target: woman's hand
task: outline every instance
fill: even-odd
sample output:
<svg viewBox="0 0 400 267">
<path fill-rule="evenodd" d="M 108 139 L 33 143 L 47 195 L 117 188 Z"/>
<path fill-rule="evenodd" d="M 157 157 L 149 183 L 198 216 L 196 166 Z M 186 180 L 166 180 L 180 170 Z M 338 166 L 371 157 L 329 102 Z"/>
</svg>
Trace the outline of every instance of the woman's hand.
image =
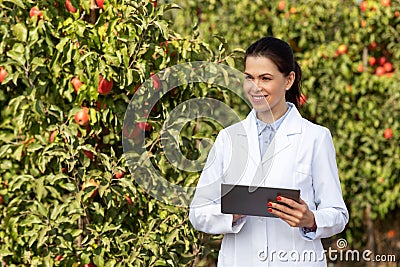
<svg viewBox="0 0 400 267">
<path fill-rule="evenodd" d="M 277 203 L 272 202 L 268 202 L 268 208 L 269 206 L 268 212 L 273 214 L 280 218 L 291 226 L 294 227 L 305 227 L 309 228 L 313 227 L 315 223 L 315 219 L 314 214 L 308 207 L 306 203 L 300 198 L 299 203 L 291 199 L 279 196 L 277 198 Z M 284 204 L 289 206 L 282 205 Z"/>
</svg>

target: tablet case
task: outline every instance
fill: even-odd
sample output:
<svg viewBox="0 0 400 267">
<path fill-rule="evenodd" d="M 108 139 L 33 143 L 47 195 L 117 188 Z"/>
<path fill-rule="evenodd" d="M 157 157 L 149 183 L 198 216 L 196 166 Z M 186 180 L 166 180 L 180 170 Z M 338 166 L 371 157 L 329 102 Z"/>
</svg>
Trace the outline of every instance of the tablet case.
<svg viewBox="0 0 400 267">
<path fill-rule="evenodd" d="M 299 202 L 300 190 L 294 189 L 264 187 L 260 187 L 226 184 L 221 184 L 221 212 L 228 214 L 235 214 L 268 217 L 276 217 L 276 216 L 268 212 L 267 202 L 276 202 L 276 197 L 279 196 L 287 197 Z"/>
</svg>

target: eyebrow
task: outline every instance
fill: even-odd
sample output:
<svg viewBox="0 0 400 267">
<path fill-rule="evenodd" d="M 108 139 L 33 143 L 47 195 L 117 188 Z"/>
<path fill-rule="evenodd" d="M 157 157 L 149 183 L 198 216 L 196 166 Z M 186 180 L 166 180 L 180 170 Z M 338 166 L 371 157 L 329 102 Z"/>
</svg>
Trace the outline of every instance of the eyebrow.
<svg viewBox="0 0 400 267">
<path fill-rule="evenodd" d="M 258 75 L 258 77 L 262 77 L 268 75 L 273 77 L 273 75 L 269 73 L 265 73 Z M 254 76 L 246 72 L 243 73 L 247 75 Z"/>
</svg>

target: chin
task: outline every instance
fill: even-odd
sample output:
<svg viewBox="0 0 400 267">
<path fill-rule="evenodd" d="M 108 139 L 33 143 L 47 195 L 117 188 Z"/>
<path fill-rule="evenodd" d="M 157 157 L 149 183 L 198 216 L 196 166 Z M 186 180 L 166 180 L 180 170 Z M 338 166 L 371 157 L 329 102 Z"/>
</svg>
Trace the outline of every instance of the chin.
<svg viewBox="0 0 400 267">
<path fill-rule="evenodd" d="M 271 110 L 270 106 L 257 106 L 253 105 L 254 110 L 257 112 L 271 112 Z"/>
</svg>

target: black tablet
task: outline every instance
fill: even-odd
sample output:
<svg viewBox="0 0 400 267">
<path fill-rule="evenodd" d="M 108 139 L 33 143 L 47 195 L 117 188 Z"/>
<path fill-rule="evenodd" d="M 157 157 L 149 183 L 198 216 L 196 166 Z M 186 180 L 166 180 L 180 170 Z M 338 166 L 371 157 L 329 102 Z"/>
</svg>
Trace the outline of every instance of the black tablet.
<svg viewBox="0 0 400 267">
<path fill-rule="evenodd" d="M 228 214 L 236 214 L 267 217 L 276 217 L 276 216 L 268 212 L 267 202 L 276 202 L 276 197 L 281 196 L 289 198 L 299 202 L 300 190 L 294 189 L 264 187 L 260 187 L 226 184 L 221 184 L 221 212 Z"/>
</svg>

